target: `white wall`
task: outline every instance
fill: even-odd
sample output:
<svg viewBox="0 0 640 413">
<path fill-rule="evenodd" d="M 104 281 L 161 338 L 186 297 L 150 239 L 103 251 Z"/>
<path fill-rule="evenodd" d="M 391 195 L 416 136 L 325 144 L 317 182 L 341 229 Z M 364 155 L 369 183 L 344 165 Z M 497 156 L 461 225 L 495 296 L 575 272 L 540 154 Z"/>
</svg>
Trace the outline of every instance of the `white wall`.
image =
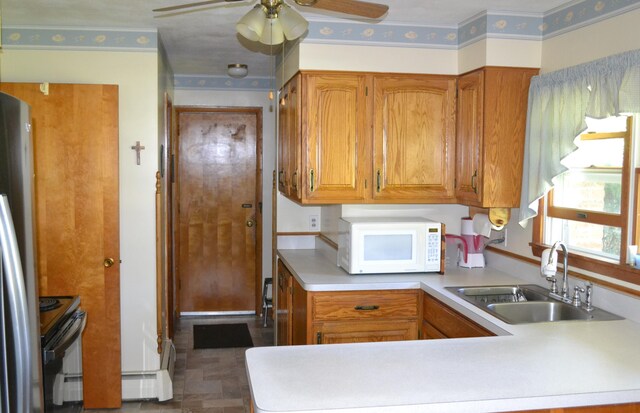
<svg viewBox="0 0 640 413">
<path fill-rule="evenodd" d="M 0 62 L 2 81 L 15 82 L 85 83 L 90 84 L 115 84 L 119 86 L 119 118 L 120 242 L 121 328 L 122 372 L 154 370 L 159 369 L 159 357 L 156 350 L 155 247 L 155 173 L 157 169 L 158 103 L 158 54 L 152 52 L 17 50 L 3 49 Z M 136 165 L 135 154 L 130 148 L 137 140 L 147 148 L 141 154 L 141 165 Z"/>
<path fill-rule="evenodd" d="M 468 45 L 459 50 L 458 55 L 458 69 L 457 74 L 465 73 L 484 66 L 530 67 L 535 68 L 539 68 L 541 64 L 541 54 L 542 42 L 530 40 L 500 39 L 491 38 L 484 39 Z"/>
<path fill-rule="evenodd" d="M 271 223 L 272 209 L 272 173 L 275 169 L 276 151 L 276 145 L 275 106 L 275 102 L 269 101 L 267 91 L 232 91 L 176 89 L 174 93 L 174 106 L 230 107 L 263 107 L 263 180 L 262 184 L 263 192 L 263 258 L 262 269 L 263 277 L 271 277 L 271 239 L 272 227 Z"/>
<path fill-rule="evenodd" d="M 378 72 L 413 73 L 448 74 L 457 74 L 457 51 L 444 49 L 429 49 L 371 46 L 355 45 L 345 45 L 301 43 L 299 54 L 299 69 L 304 70 L 338 70 Z"/>
<path fill-rule="evenodd" d="M 640 8 L 621 15 L 545 40 L 542 49 L 542 63 L 541 72 L 549 72 L 598 59 L 623 52 L 640 48 Z"/>
</svg>

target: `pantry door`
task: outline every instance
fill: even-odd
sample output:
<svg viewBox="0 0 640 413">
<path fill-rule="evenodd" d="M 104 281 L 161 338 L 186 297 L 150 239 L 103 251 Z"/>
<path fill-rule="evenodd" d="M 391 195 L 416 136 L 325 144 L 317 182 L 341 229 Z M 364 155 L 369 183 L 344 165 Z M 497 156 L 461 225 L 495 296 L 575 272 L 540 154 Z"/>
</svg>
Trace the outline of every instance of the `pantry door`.
<svg viewBox="0 0 640 413">
<path fill-rule="evenodd" d="M 84 408 L 118 408 L 121 404 L 120 292 L 119 271 L 118 122 L 118 87 L 114 85 L 90 85 L 56 84 L 43 85 L 31 84 L 1 83 L 0 90 L 23 100 L 31 106 L 32 129 L 35 151 L 35 170 L 37 253 L 40 296 L 78 295 L 81 299 L 81 308 L 87 312 L 87 323 L 82 338 Z"/>
<path fill-rule="evenodd" d="M 181 314 L 198 313 L 254 313 L 260 308 L 261 284 L 261 214 L 261 108 L 230 108 L 226 109 L 178 108 L 178 177 L 178 219 L 179 230 L 177 251 L 179 308 Z"/>
</svg>

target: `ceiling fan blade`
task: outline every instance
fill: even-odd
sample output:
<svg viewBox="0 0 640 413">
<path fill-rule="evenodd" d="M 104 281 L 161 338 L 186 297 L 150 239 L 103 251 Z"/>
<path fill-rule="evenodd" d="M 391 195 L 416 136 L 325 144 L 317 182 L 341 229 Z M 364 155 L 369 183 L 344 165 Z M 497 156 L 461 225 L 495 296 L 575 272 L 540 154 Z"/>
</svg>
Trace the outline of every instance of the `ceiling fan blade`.
<svg viewBox="0 0 640 413">
<path fill-rule="evenodd" d="M 185 4 L 166 7 L 162 8 L 154 9 L 151 11 L 156 12 L 162 12 L 176 10 L 186 8 L 201 6 L 218 3 L 227 2 L 232 2 L 243 1 L 241 0 L 207 0 L 205 1 L 197 2 Z"/>
<path fill-rule="evenodd" d="M 313 4 L 310 7 L 358 16 L 369 18 L 379 18 L 383 16 L 387 13 L 389 7 L 386 5 L 356 0 L 318 0 Z"/>
</svg>

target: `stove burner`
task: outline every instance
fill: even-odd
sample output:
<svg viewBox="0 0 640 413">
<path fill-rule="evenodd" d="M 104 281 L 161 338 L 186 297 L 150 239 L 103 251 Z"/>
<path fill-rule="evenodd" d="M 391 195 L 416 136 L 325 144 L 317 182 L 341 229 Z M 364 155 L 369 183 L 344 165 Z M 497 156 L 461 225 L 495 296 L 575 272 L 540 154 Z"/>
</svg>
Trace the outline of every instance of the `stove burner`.
<svg viewBox="0 0 640 413">
<path fill-rule="evenodd" d="M 49 311 L 56 308 L 60 306 L 60 302 L 58 299 L 54 298 L 44 297 L 46 298 L 40 298 L 39 301 L 39 305 L 40 311 L 44 312 Z"/>
</svg>

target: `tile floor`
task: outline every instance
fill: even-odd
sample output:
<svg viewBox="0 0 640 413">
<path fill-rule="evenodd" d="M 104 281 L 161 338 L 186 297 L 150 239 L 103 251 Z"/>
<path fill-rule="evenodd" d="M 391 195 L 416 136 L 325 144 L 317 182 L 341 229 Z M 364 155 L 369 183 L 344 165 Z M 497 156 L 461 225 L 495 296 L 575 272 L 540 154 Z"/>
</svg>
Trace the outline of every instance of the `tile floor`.
<svg viewBox="0 0 640 413">
<path fill-rule="evenodd" d="M 233 316 L 235 317 L 183 318 L 176 324 L 175 341 L 177 356 L 173 386 L 174 398 L 166 402 L 146 401 L 123 402 L 122 407 L 116 410 L 108 410 L 108 412 L 127 412 L 194 413 L 248 413 L 250 408 L 250 395 L 245 368 L 244 348 L 220 349 L 193 349 L 193 324 L 234 323 L 247 322 L 255 346 L 268 346 L 273 344 L 273 335 L 272 320 L 269 320 L 267 328 L 262 327 L 262 320 L 257 317 Z M 105 410 L 83 410 L 87 413 L 99 413 Z"/>
</svg>

